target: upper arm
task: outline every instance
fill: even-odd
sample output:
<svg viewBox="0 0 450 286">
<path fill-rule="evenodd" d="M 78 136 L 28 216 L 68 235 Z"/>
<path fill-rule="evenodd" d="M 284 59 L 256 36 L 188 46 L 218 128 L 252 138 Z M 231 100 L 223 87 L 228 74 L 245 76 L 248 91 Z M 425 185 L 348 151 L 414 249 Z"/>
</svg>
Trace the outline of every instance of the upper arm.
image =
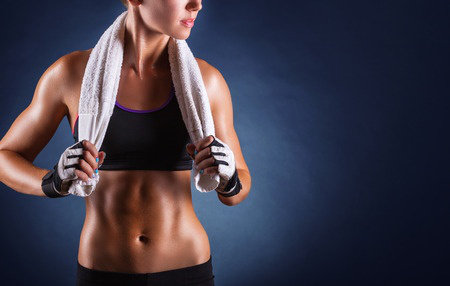
<svg viewBox="0 0 450 286">
<path fill-rule="evenodd" d="M 31 102 L 27 108 L 21 112 L 19 116 L 14 121 L 5 135 L 0 141 L 0 150 L 7 150 L 16 152 L 32 163 L 36 157 L 51 139 L 68 110 L 63 97 L 68 78 L 67 79 L 68 69 L 68 59 L 67 55 L 60 58 L 45 71 L 38 82 Z"/>
<path fill-rule="evenodd" d="M 202 59 L 196 58 L 201 72 L 210 103 L 215 129 L 215 136 L 227 144 L 233 152 L 237 169 L 243 169 L 249 171 L 247 165 L 243 156 L 238 137 L 234 128 L 233 111 L 232 101 L 230 91 L 226 82 L 220 71 Z"/>
</svg>

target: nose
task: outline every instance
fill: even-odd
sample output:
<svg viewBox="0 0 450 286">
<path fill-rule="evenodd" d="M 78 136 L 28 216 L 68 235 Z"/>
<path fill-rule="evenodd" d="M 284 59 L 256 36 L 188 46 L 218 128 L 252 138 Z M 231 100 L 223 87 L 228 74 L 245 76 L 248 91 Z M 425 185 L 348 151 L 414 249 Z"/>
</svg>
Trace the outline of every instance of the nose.
<svg viewBox="0 0 450 286">
<path fill-rule="evenodd" d="M 196 11 L 200 11 L 202 8 L 201 0 L 193 0 L 189 1 L 187 9 L 190 10 Z"/>
</svg>

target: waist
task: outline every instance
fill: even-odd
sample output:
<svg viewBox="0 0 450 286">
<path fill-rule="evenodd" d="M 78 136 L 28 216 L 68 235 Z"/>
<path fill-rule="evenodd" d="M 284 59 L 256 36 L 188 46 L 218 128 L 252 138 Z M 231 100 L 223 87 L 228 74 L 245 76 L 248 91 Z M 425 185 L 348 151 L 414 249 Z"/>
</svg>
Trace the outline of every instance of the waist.
<svg viewBox="0 0 450 286">
<path fill-rule="evenodd" d="M 81 234 L 78 258 L 81 265 L 93 269 L 109 271 L 136 273 L 145 273 L 163 271 L 197 264 L 202 261 L 206 261 L 210 254 L 210 248 L 207 234 L 197 217 L 193 208 L 190 190 L 190 171 L 171 172 L 167 171 L 140 171 L 101 171 L 101 178 L 93 194 L 86 198 L 86 217 Z"/>
<path fill-rule="evenodd" d="M 176 269 L 198 264 L 207 260 L 210 255 L 210 246 L 207 234 L 200 222 L 195 218 L 184 217 L 176 219 L 171 218 L 161 221 L 146 224 L 141 228 L 129 228 L 121 222 L 112 222 L 107 226 L 94 218 L 86 219 L 81 232 L 78 259 L 79 263 L 88 268 L 96 270 L 132 273 L 150 273 Z"/>
</svg>

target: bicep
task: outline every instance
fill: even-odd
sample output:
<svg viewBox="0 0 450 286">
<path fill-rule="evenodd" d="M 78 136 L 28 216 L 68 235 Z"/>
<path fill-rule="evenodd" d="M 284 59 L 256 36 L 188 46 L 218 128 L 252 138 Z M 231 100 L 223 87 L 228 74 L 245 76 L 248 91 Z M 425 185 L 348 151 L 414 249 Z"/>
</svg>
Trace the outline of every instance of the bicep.
<svg viewBox="0 0 450 286">
<path fill-rule="evenodd" d="M 56 131 L 61 121 L 67 113 L 67 108 L 62 98 L 60 81 L 61 77 L 59 64 L 55 63 L 48 69 L 44 72 L 37 85 L 31 102 L 27 108 L 21 112 L 19 116 L 15 119 L 7 132 L 0 142 L 0 150 L 7 150 L 15 152 L 19 154 L 32 163 L 36 157 L 48 143 Z"/>
</svg>

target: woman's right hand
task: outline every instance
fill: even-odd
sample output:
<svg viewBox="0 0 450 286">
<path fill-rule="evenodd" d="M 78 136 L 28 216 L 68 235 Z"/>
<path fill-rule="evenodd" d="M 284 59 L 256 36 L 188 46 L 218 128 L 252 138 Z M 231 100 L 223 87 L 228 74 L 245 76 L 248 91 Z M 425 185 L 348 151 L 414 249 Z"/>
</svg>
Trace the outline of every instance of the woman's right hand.
<svg viewBox="0 0 450 286">
<path fill-rule="evenodd" d="M 98 172 L 98 168 L 103 163 L 106 153 L 102 151 L 98 152 L 94 144 L 87 140 L 82 140 L 68 147 L 62 154 L 58 163 L 58 174 L 62 181 L 65 183 L 70 180 L 80 179 L 87 183 L 89 177 L 93 178 L 94 173 Z M 96 160 L 98 157 L 98 163 Z"/>
</svg>

